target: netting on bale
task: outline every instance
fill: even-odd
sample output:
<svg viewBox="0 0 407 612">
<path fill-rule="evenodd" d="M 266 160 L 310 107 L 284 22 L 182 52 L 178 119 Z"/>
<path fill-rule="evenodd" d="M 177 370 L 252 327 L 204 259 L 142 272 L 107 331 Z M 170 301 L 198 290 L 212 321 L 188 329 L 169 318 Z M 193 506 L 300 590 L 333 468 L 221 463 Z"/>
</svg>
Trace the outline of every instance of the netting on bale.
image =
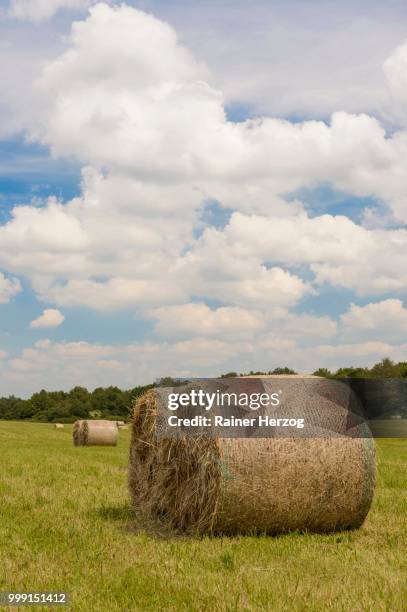
<svg viewBox="0 0 407 612">
<path fill-rule="evenodd" d="M 73 441 L 75 446 L 116 446 L 118 438 L 118 429 L 115 422 L 104 420 L 79 420 L 74 423 L 73 430 Z"/>
<path fill-rule="evenodd" d="M 320 432 L 318 437 L 246 438 L 233 438 L 202 436 L 164 437 L 161 431 L 158 390 L 152 390 L 136 400 L 134 407 L 129 470 L 129 489 L 133 505 L 139 517 L 145 524 L 163 526 L 179 532 L 201 534 L 269 533 L 274 534 L 295 530 L 324 532 L 360 527 L 370 508 L 375 486 L 375 449 L 373 440 L 363 432 L 363 436 L 344 436 L 332 431 L 326 434 Z M 317 426 L 315 402 L 308 405 L 314 415 L 313 428 Z M 307 413 L 307 403 L 301 403 L 302 414 Z"/>
</svg>

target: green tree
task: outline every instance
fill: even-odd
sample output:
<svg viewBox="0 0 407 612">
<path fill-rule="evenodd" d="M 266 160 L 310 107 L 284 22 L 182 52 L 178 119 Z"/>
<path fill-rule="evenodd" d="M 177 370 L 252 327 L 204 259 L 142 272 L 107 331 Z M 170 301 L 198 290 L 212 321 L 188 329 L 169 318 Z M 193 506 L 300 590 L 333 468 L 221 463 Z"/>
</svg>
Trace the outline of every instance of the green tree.
<svg viewBox="0 0 407 612">
<path fill-rule="evenodd" d="M 401 372 L 400 365 L 395 363 L 389 358 L 383 358 L 380 362 L 376 364 L 372 367 L 370 372 L 373 377 L 382 378 L 397 378 L 401 376 Z"/>
<path fill-rule="evenodd" d="M 288 367 L 278 367 L 273 370 L 274 371 L 269 372 L 269 374 L 274 375 L 296 375 L 297 373 L 296 371 Z"/>
<path fill-rule="evenodd" d="M 86 388 L 80 386 L 76 386 L 68 393 L 66 398 L 69 408 L 69 412 L 72 416 L 76 416 L 82 418 L 89 418 L 89 413 L 92 408 L 91 396 L 89 392 Z"/>
<path fill-rule="evenodd" d="M 334 377 L 337 378 L 342 378 L 346 377 L 351 378 L 367 378 L 371 376 L 371 374 L 368 368 L 359 368 L 361 367 L 356 368 L 351 366 L 351 367 L 340 368 L 335 372 Z"/>
<path fill-rule="evenodd" d="M 128 416 L 129 412 L 129 393 L 121 390 L 115 386 L 111 386 L 107 388 L 99 388 L 95 389 L 91 396 L 91 410 L 97 410 L 101 412 L 102 416 L 108 417 L 111 416 Z"/>
<path fill-rule="evenodd" d="M 315 376 L 316 376 L 328 378 L 334 377 L 331 371 L 329 369 L 325 368 L 320 368 L 313 372 L 314 377 Z"/>
<path fill-rule="evenodd" d="M 407 378 L 407 362 L 399 362 L 398 365 L 400 373 L 400 376 L 403 378 Z"/>
</svg>

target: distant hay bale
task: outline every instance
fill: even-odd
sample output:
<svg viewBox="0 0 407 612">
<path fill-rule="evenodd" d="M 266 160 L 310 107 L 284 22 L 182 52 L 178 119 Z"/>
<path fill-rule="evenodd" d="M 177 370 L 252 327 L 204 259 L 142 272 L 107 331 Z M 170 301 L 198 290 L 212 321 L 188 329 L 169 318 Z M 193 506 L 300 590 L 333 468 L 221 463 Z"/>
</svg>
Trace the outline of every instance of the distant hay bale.
<svg viewBox="0 0 407 612">
<path fill-rule="evenodd" d="M 295 530 L 325 532 L 360 527 L 370 509 L 375 483 L 375 447 L 371 437 L 348 437 L 335 434 L 318 437 L 255 438 L 165 437 L 158 435 L 157 415 L 158 395 L 156 390 L 151 390 L 136 400 L 134 406 L 129 471 L 129 489 L 133 505 L 139 516 L 146 524 L 163 526 L 185 533 L 266 533 L 273 534 Z"/>
<path fill-rule="evenodd" d="M 73 441 L 75 446 L 117 446 L 118 432 L 116 424 L 114 421 L 104 420 L 79 420 L 74 423 L 73 432 Z"/>
<path fill-rule="evenodd" d="M 117 428 L 118 427 L 124 427 L 126 425 L 124 421 L 116 421 Z"/>
<path fill-rule="evenodd" d="M 56 423 L 55 426 L 56 429 L 62 429 L 64 428 L 64 424 L 58 423 Z"/>
</svg>

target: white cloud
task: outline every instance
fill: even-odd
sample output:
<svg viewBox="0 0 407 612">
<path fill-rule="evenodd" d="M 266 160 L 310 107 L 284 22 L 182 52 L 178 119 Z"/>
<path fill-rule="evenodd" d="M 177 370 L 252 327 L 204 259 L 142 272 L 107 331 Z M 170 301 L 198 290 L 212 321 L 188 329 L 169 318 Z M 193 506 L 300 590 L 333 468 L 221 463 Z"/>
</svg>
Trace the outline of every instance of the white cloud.
<svg viewBox="0 0 407 612">
<path fill-rule="evenodd" d="M 51 198 L 45 208 L 39 208 L 32 205 L 15 207 L 12 212 L 13 220 L 1 228 L 3 244 L 16 252 L 17 250 L 12 243 L 14 239 L 20 244 L 25 240 L 33 251 L 62 254 L 73 253 L 82 251 L 88 246 L 85 233 L 82 229 L 78 220 L 75 216 L 69 214 L 69 210 L 55 200 Z M 24 256 L 24 253 L 15 256 L 19 257 Z"/>
<path fill-rule="evenodd" d="M 238 307 L 221 307 L 213 309 L 202 303 L 190 303 L 181 305 L 162 307 L 154 310 L 148 315 L 156 321 L 155 330 L 160 337 L 169 338 L 188 338 L 193 339 L 197 336 L 208 339 L 208 346 L 212 345 L 215 351 L 214 337 L 218 341 L 231 343 L 236 350 L 236 341 L 247 341 L 242 345 L 251 358 L 266 362 L 270 360 L 269 352 L 276 357 L 285 360 L 285 352 L 292 360 L 296 351 L 301 351 L 324 339 L 336 340 L 337 334 L 337 323 L 326 315 L 321 317 L 305 314 L 293 314 L 282 308 L 272 311 L 268 309 L 260 310 L 243 309 Z M 195 347 L 195 340 L 187 340 L 187 346 Z"/>
<path fill-rule="evenodd" d="M 52 18 L 60 9 L 81 9 L 86 8 L 96 0 L 11 0 L 9 11 L 10 17 L 23 20 L 27 20 L 35 22 L 40 22 Z"/>
<path fill-rule="evenodd" d="M 350 288 L 360 295 L 378 294 L 388 292 L 404 292 L 407 287 L 407 229 L 383 230 L 370 230 L 357 224 L 345 216 L 324 215 L 312 217 L 302 212 L 285 218 L 281 217 L 253 215 L 233 214 L 228 225 L 221 231 L 211 228 L 207 230 L 193 253 L 206 267 L 212 260 L 216 270 L 216 261 L 231 261 L 238 267 L 242 258 L 246 261 L 256 258 L 260 261 L 271 262 L 291 267 L 295 270 L 298 265 L 307 265 L 314 274 L 316 283 L 321 284 L 327 282 L 335 286 Z"/>
<path fill-rule="evenodd" d="M 64 315 L 60 311 L 56 309 L 45 309 L 41 315 L 30 323 L 30 328 L 42 328 L 57 327 L 62 324 L 65 319 Z M 40 347 L 41 348 L 47 347 L 43 343 Z"/>
<path fill-rule="evenodd" d="M 327 316 L 318 316 L 306 314 L 295 314 L 287 313 L 271 321 L 270 325 L 274 330 L 274 334 L 278 333 L 281 338 L 294 338 L 299 344 L 309 343 L 310 339 L 314 342 L 329 338 L 334 338 L 337 333 L 337 326 L 336 321 Z"/>
<path fill-rule="evenodd" d="M 372 195 L 385 200 L 396 218 L 407 218 L 407 201 L 404 194 L 407 171 L 407 133 L 399 132 L 388 138 L 379 121 L 366 115 L 334 114 L 329 125 L 317 120 L 298 123 L 266 118 L 235 124 L 226 120 L 221 93 L 203 81 L 208 73 L 178 41 L 174 29 L 154 17 L 124 5 L 115 8 L 100 4 L 91 8 L 88 19 L 73 24 L 69 50 L 45 67 L 39 87 L 41 103 L 32 133 L 59 154 L 73 156 L 90 165 L 84 170 L 82 196 L 64 205 L 52 199 L 42 208 L 27 206 L 14 208 L 10 222 L 0 228 L 1 264 L 9 270 L 29 276 L 37 295 L 58 305 L 84 305 L 100 309 L 128 308 L 186 303 L 194 298 L 218 300 L 222 305 L 243 308 L 288 308 L 313 291 L 312 281 L 350 288 L 362 295 L 401 291 L 407 287 L 406 230 L 366 229 L 345 217 L 325 215 L 309 218 L 298 201 L 288 205 L 282 197 L 285 192 L 325 181 L 360 196 Z M 200 207 L 206 199 L 216 199 L 236 212 L 223 230 L 206 229 L 200 239 L 196 237 Z M 311 281 L 304 281 L 296 270 L 305 265 L 309 268 Z"/>
<path fill-rule="evenodd" d="M 370 338 L 376 340 L 384 340 L 388 341 L 393 340 L 402 341 L 404 338 L 407 342 L 407 310 L 403 305 L 402 301 L 397 299 L 388 299 L 374 303 L 370 303 L 364 306 L 358 306 L 352 303 L 348 311 L 341 316 L 342 329 L 345 335 L 350 336 L 354 339 Z"/>
<path fill-rule="evenodd" d="M 55 303 L 68 306 L 77 306 L 84 305 L 99 310 L 107 310 L 125 308 L 134 308 L 142 305 L 176 301 L 184 296 L 181 288 L 170 279 L 166 282 L 164 278 L 128 279 L 121 277 L 116 277 L 107 281 L 77 280 L 70 281 L 66 284 L 56 284 L 51 287 L 47 287 L 43 295 L 52 299 Z"/>
<path fill-rule="evenodd" d="M 262 314 L 236 307 L 224 307 L 211 310 L 205 303 L 189 303 L 180 305 L 156 308 L 150 315 L 157 320 L 155 327 L 156 332 L 163 337 L 190 337 L 196 334 L 205 337 L 239 337 L 257 332 L 263 328 L 265 324 Z"/>
<path fill-rule="evenodd" d="M 114 8 L 101 4 L 90 9 L 89 19 L 73 24 L 70 49 L 57 60 L 48 64 L 39 83 L 40 99 L 39 115 L 32 132 L 59 155 L 73 155 L 85 163 L 102 165 L 114 173 L 121 172 L 150 181 L 173 183 L 183 181 L 194 182 L 209 197 L 218 198 L 226 206 L 265 212 L 278 194 L 324 181 L 359 195 L 383 198 L 401 220 L 407 218 L 404 183 L 407 136 L 401 131 L 388 138 L 382 125 L 373 117 L 335 112 L 329 125 L 319 121 L 296 123 L 269 118 L 248 121 L 237 124 L 226 121 L 222 93 L 203 81 L 207 72 L 177 40 L 174 30 L 156 18 L 126 6 Z"/>
<path fill-rule="evenodd" d="M 42 339 L 44 340 L 40 340 L 34 343 L 34 347 L 40 349 L 46 349 L 50 347 L 51 345 L 51 340 L 47 339 Z"/>
<path fill-rule="evenodd" d="M 391 53 L 396 42 L 405 39 L 405 4 L 400 0 L 390 3 L 371 1 L 367 5 L 344 0 L 340 5 L 327 1 L 312 0 L 306 4 L 299 2 L 266 2 L 262 0 L 252 0 L 250 7 L 242 0 L 236 0 L 233 5 L 205 0 L 199 4 L 176 0 L 165 2 L 161 0 L 139 0 L 137 4 L 175 26 L 182 39 L 197 57 L 203 58 L 212 69 L 214 85 L 224 92 L 226 101 L 249 107 L 255 113 L 288 116 L 327 117 L 338 108 L 350 112 L 368 112 L 379 114 L 386 110 L 389 102 L 383 79 L 382 64 Z M 3 64 L 6 70 L 24 51 L 25 61 L 19 62 L 19 71 L 13 74 L 26 73 L 27 66 L 40 51 L 44 52 L 43 61 L 47 56 L 47 47 L 51 42 L 60 44 L 73 12 L 65 11 L 61 18 L 48 23 L 44 21 L 59 7 L 71 5 L 78 8 L 92 4 L 94 0 L 14 0 L 14 10 L 22 18 L 36 19 L 36 28 L 21 20 L 5 21 L 7 31 L 0 33 L 0 41 L 4 36 L 16 48 Z M 22 83 L 13 83 L 13 89 L 20 89 Z M 2 99 L 9 95 L 9 91 L 3 90 Z M 32 38 L 33 30 L 39 34 Z M 25 86 L 26 101 L 28 92 Z"/>
<path fill-rule="evenodd" d="M 15 278 L 6 278 L 4 274 L 0 272 L 0 304 L 4 304 L 9 302 L 13 297 L 21 291 L 21 286 L 19 280 Z"/>
<path fill-rule="evenodd" d="M 230 304 L 254 308 L 267 308 L 271 313 L 296 304 L 306 295 L 313 292 L 310 285 L 297 276 L 277 266 L 268 268 L 256 257 L 245 257 L 244 251 L 240 253 L 238 258 L 233 257 L 233 253 L 226 249 L 221 248 L 212 250 L 211 245 L 204 244 L 204 248 L 193 249 L 180 263 L 180 273 L 190 284 L 192 294 L 202 298 L 207 297 L 216 299 L 226 305 Z"/>
</svg>

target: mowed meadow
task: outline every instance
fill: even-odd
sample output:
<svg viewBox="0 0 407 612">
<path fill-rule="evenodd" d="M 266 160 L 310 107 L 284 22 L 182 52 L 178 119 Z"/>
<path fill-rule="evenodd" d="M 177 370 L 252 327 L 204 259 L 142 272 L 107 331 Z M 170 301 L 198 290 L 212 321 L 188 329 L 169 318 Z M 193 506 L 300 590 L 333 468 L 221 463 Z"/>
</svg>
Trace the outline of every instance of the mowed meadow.
<svg viewBox="0 0 407 612">
<path fill-rule="evenodd" d="M 155 610 L 341 610 L 406 610 L 407 595 L 407 440 L 378 440 L 378 485 L 373 507 L 361 530 L 324 535 L 294 533 L 278 537 L 178 538 L 162 539 L 137 530 L 129 505 L 127 487 L 127 466 L 130 431 L 121 431 L 117 448 L 73 447 L 71 425 L 59 431 L 49 424 L 0 422 L 0 591 L 68 591 L 72 608 L 76 611 Z"/>
</svg>

